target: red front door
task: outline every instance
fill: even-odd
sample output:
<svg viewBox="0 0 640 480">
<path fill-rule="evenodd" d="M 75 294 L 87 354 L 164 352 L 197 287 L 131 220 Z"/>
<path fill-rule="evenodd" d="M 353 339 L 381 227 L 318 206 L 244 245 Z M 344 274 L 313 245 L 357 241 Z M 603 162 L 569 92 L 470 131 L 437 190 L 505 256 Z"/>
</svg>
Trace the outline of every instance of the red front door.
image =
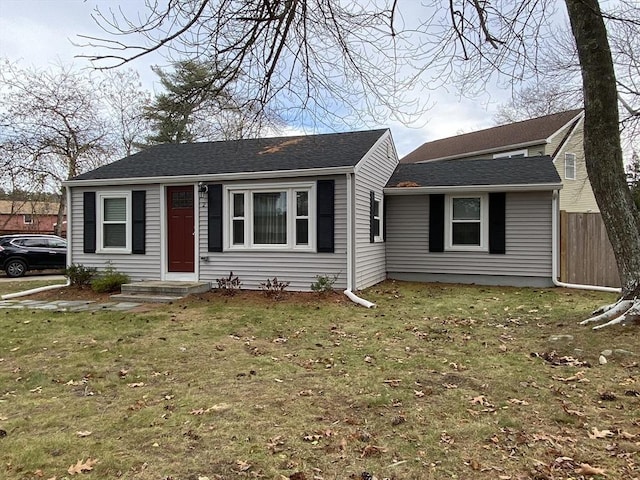
<svg viewBox="0 0 640 480">
<path fill-rule="evenodd" d="M 167 187 L 167 208 L 168 242 L 167 248 L 168 252 L 168 272 L 194 272 L 194 260 L 195 256 L 194 243 L 195 238 L 194 231 L 194 186 L 177 186 L 175 187 Z"/>
</svg>

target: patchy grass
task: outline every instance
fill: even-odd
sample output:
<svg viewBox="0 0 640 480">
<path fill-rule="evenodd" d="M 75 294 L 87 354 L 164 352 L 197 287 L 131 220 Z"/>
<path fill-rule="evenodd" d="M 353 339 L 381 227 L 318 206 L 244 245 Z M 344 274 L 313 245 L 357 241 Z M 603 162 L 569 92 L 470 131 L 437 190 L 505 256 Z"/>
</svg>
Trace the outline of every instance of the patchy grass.
<svg viewBox="0 0 640 480">
<path fill-rule="evenodd" d="M 276 302 L 245 291 L 232 297 L 211 293 L 184 302 L 137 313 L 98 312 L 93 314 L 0 310 L 0 427 L 1 477 L 11 479 L 70 478 L 69 467 L 83 460 L 85 478 L 186 479 L 363 479 L 368 477 L 396 479 L 563 479 L 604 478 L 639 478 L 640 422 L 637 326 L 615 327 L 596 332 L 576 324 L 597 306 L 614 300 L 611 295 L 559 289 L 523 289 L 386 282 L 361 294 L 379 305 L 371 311 L 344 301 L 341 296 L 288 295 Z M 613 350 L 604 366 L 598 362 L 602 350 Z"/>
</svg>

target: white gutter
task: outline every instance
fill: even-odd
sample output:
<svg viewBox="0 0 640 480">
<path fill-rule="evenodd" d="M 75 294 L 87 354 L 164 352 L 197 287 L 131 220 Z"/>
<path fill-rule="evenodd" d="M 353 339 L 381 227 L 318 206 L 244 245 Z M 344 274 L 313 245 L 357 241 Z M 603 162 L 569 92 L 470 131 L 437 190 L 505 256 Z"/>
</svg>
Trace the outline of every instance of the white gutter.
<svg viewBox="0 0 640 480">
<path fill-rule="evenodd" d="M 542 184 L 522 184 L 500 185 L 479 185 L 445 186 L 405 187 L 388 187 L 384 188 L 384 193 L 390 195 L 401 195 L 424 194 L 436 193 L 467 192 L 501 192 L 520 191 L 548 191 L 562 189 L 562 183 L 544 183 Z"/>
<path fill-rule="evenodd" d="M 302 169 L 248 172 L 225 173 L 217 174 L 204 174 L 173 176 L 142 177 L 128 178 L 89 179 L 83 180 L 70 180 L 63 182 L 63 186 L 71 187 L 90 186 L 113 186 L 115 181 L 118 185 L 141 184 L 155 184 L 159 183 L 166 184 L 191 183 L 233 180 L 249 180 L 247 179 L 263 180 L 269 178 L 298 177 L 303 177 L 325 175 L 342 175 L 354 172 L 354 166 L 341 166 L 336 167 Z"/>
<path fill-rule="evenodd" d="M 555 286 L 560 287 L 577 289 L 598 291 L 614 293 L 622 293 L 620 288 L 597 286 L 591 285 L 573 284 L 562 282 L 557 280 L 559 267 L 559 219 L 559 198 L 558 191 L 554 191 L 552 203 L 552 280 Z"/>
<path fill-rule="evenodd" d="M 355 284 L 355 276 L 353 258 L 354 260 L 355 240 L 354 225 L 355 205 L 355 201 L 353 183 L 353 173 L 346 173 L 347 189 L 347 288 L 343 293 L 352 301 L 367 308 L 375 307 L 375 304 L 359 297 L 352 292 Z"/>
</svg>

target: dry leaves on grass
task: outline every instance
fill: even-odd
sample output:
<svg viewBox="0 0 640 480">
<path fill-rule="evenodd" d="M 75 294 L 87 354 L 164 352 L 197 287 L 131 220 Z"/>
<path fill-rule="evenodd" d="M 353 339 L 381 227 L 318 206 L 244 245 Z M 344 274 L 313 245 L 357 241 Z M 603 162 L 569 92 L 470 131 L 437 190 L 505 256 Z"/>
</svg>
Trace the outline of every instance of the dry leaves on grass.
<svg viewBox="0 0 640 480">
<path fill-rule="evenodd" d="M 128 383 L 127 385 L 131 388 L 137 388 L 142 387 L 145 385 L 144 382 L 136 382 L 132 383 Z"/>
<path fill-rule="evenodd" d="M 96 459 L 87 458 L 87 461 L 78 460 L 76 464 L 69 467 L 67 471 L 71 475 L 73 475 L 93 470 L 94 465 L 99 461 Z"/>
<path fill-rule="evenodd" d="M 231 407 L 230 405 L 223 403 L 221 404 L 217 404 L 210 407 L 206 409 L 202 408 L 191 410 L 189 413 L 192 415 L 202 415 L 207 414 L 211 412 L 222 412 L 230 409 Z"/>
<path fill-rule="evenodd" d="M 589 380 L 585 378 L 584 377 L 584 371 L 580 371 L 573 375 L 568 377 L 552 376 L 553 379 L 557 381 L 566 382 L 589 382 Z"/>
<path fill-rule="evenodd" d="M 595 475 L 599 475 L 606 476 L 606 474 L 605 470 L 600 468 L 594 467 L 588 464 L 581 464 L 579 468 L 575 469 L 575 473 L 583 475 L 593 476 Z"/>
<path fill-rule="evenodd" d="M 77 431 L 76 434 L 78 437 L 82 438 L 90 436 L 93 433 L 90 431 Z"/>
<path fill-rule="evenodd" d="M 593 427 L 591 432 L 587 432 L 590 439 L 596 439 L 609 438 L 615 436 L 615 433 L 609 430 L 599 430 L 595 427 Z"/>
<path fill-rule="evenodd" d="M 245 461 L 241 460 L 237 460 L 236 462 L 236 466 L 239 471 L 241 472 L 245 472 L 251 469 L 252 467 L 252 465 Z"/>
</svg>

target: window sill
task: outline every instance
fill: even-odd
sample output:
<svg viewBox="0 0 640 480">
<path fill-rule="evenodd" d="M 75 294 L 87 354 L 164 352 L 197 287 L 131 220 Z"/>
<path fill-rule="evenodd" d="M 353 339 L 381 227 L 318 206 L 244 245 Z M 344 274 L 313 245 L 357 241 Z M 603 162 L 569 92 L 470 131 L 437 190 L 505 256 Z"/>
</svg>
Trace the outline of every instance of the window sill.
<svg viewBox="0 0 640 480">
<path fill-rule="evenodd" d="M 486 253 L 488 252 L 488 248 L 481 246 L 449 246 L 445 248 L 445 251 L 450 252 L 473 252 Z"/>
<path fill-rule="evenodd" d="M 116 254 L 120 255 L 131 254 L 131 250 L 129 249 L 117 248 L 103 248 L 101 249 L 96 249 L 96 254 Z"/>
<path fill-rule="evenodd" d="M 307 247 L 303 248 L 299 247 L 271 247 L 259 246 L 251 247 L 237 246 L 232 247 L 226 247 L 223 252 L 238 252 L 240 253 L 245 252 L 268 253 L 276 253 L 280 252 L 291 253 L 316 253 L 315 248 L 311 248 Z"/>
</svg>

